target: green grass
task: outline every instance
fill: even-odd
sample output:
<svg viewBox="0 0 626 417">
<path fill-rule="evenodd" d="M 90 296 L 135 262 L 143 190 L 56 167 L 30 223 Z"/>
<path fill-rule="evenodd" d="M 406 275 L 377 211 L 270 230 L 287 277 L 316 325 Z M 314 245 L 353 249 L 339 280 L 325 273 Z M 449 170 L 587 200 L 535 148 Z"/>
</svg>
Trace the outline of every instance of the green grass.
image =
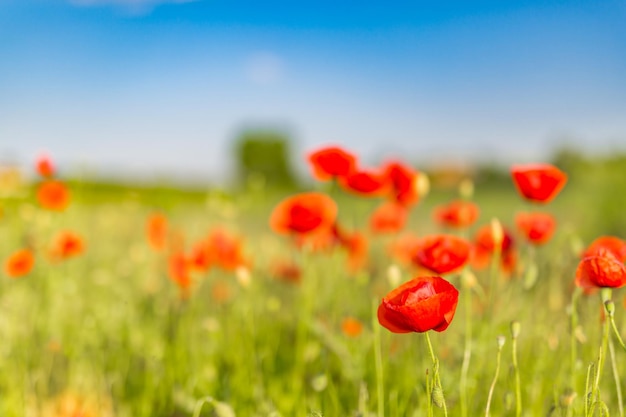
<svg viewBox="0 0 626 417">
<path fill-rule="evenodd" d="M 297 252 L 284 237 L 273 235 L 266 223 L 271 209 L 285 194 L 261 189 L 235 193 L 177 190 L 173 188 L 97 187 L 87 183 L 71 183 L 75 201 L 64 213 L 50 213 L 35 207 L 31 192 L 2 203 L 0 257 L 4 259 L 27 240 L 38 249 L 35 269 L 21 280 L 0 276 L 0 416 L 61 416 L 61 398 L 74 398 L 94 410 L 92 416 L 228 416 L 231 411 L 238 416 L 424 416 L 431 405 L 426 393 L 427 373 L 432 376 L 432 365 L 423 334 L 392 334 L 377 324 L 373 308 L 390 289 L 386 269 L 395 263 L 385 250 L 390 237 L 372 237 L 368 269 L 353 274 L 346 270 L 346 255 L 340 250 L 327 254 Z M 429 335 L 440 362 L 440 376 L 450 417 L 460 415 L 460 382 L 468 311 L 472 325 L 472 349 L 467 381 L 467 416 L 484 415 L 489 389 L 496 371 L 497 336 L 505 335 L 501 367 L 491 402 L 491 415 L 515 415 L 515 390 L 510 323 L 517 320 L 522 328 L 517 343 L 523 415 L 583 416 L 587 367 L 597 360 L 602 329 L 600 295 L 581 296 L 576 307 L 580 328 L 571 331 L 571 302 L 577 247 L 604 233 L 620 233 L 619 224 L 610 230 L 602 229 L 604 212 L 594 212 L 594 202 L 602 190 L 572 181 L 548 209 L 559 217 L 559 230 L 553 241 L 537 250 L 538 280 L 532 288 L 526 288 L 523 276 L 497 277 L 495 288 L 489 288 L 489 270 L 475 272 L 482 292 L 474 289 L 468 297 L 458 275 L 446 277 L 462 292 L 454 321 L 446 331 Z M 158 208 L 167 214 L 172 226 L 183 233 L 188 245 L 216 226 L 224 226 L 245 238 L 245 251 L 253 260 L 250 286 L 242 286 L 233 273 L 217 270 L 195 277 L 191 298 L 182 301 L 174 283 L 168 278 L 165 258 L 148 247 L 143 229 L 147 215 Z M 496 216 L 510 226 L 515 211 L 526 208 L 511 187 L 477 187 L 476 198 L 482 209 L 481 225 Z M 55 264 L 45 258 L 45 249 L 55 232 L 68 228 L 84 235 L 88 249 L 82 257 Z M 368 214 L 376 204 L 333 192 L 340 208 L 340 221 L 349 228 L 365 229 Z M 453 197 L 455 191 L 437 190 L 412 211 L 409 230 L 422 234 L 439 231 L 430 219 L 431 208 Z M 274 258 L 296 258 L 304 269 L 300 286 L 278 281 L 269 273 Z M 613 414 L 618 415 L 616 385 L 607 359 L 600 383 L 601 397 Z M 352 338 L 341 333 L 341 321 L 354 316 L 365 325 L 362 334 Z M 626 313 L 622 305 L 623 292 L 614 293 L 618 329 L 626 336 Z M 216 300 L 213 293 L 216 286 L 228 288 L 228 300 Z M 415 276 L 409 268 L 401 267 L 403 281 Z M 626 356 L 616 345 L 617 369 Z M 493 309 L 487 307 L 489 291 L 493 291 Z M 377 371 L 375 353 L 379 348 L 381 361 Z M 519 240 L 522 261 L 526 247 Z M 442 409 L 434 408 L 434 415 L 443 415 Z M 572 334 L 576 355 L 572 359 Z"/>
</svg>

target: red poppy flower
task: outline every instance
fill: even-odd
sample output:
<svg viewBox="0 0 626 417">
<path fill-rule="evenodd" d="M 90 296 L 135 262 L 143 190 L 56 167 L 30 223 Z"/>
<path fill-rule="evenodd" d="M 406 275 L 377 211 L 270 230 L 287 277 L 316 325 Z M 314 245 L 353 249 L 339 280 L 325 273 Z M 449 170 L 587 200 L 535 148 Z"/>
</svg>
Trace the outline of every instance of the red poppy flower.
<svg viewBox="0 0 626 417">
<path fill-rule="evenodd" d="M 394 202 L 386 202 L 379 206 L 372 214 L 370 218 L 370 229 L 376 233 L 396 233 L 403 229 L 406 223 L 408 213 L 408 209 L 406 207 Z"/>
<path fill-rule="evenodd" d="M 511 172 L 514 183 L 522 197 L 534 202 L 543 203 L 547 203 L 553 199 L 561 190 L 567 181 L 567 175 L 554 166 L 549 164 L 531 164 L 527 165 L 512 165 Z"/>
<path fill-rule="evenodd" d="M 52 180 L 41 183 L 37 191 L 37 197 L 40 204 L 43 208 L 60 211 L 66 208 L 69 203 L 70 196 L 69 192 L 64 184 L 58 181 Z"/>
<path fill-rule="evenodd" d="M 454 316 L 458 300 L 458 290 L 449 282 L 438 276 L 416 277 L 392 291 L 384 297 L 378 309 L 378 320 L 381 325 L 394 333 L 424 332 L 431 330 L 441 332 L 448 328 Z"/>
<path fill-rule="evenodd" d="M 389 252 L 391 256 L 400 262 L 407 265 L 412 264 L 412 260 L 415 253 L 420 244 L 420 238 L 414 234 L 408 233 L 397 238 L 390 244 L 389 248 Z"/>
<path fill-rule="evenodd" d="M 358 337 L 362 333 L 363 329 L 363 324 L 358 320 L 352 317 L 347 317 L 341 322 L 341 327 L 343 334 L 349 337 Z"/>
<path fill-rule="evenodd" d="M 479 216 L 479 208 L 475 203 L 464 200 L 456 200 L 449 203 L 449 204 L 437 207 L 434 212 L 434 217 L 437 222 L 445 226 L 453 228 L 465 228 L 470 226 L 475 223 Z"/>
<path fill-rule="evenodd" d="M 532 244 L 539 245 L 546 243 L 550 240 L 556 228 L 556 221 L 552 215 L 548 213 L 536 212 L 532 213 L 518 213 L 515 218 L 515 220 L 517 227 L 527 240 Z"/>
<path fill-rule="evenodd" d="M 576 271 L 576 284 L 582 288 L 589 289 L 600 287 L 618 288 L 626 285 L 626 266 L 610 252 L 604 249 L 600 249 L 596 254 L 582 259 L 580 262 Z"/>
<path fill-rule="evenodd" d="M 168 270 L 170 279 L 175 282 L 184 294 L 187 294 L 192 282 L 191 279 L 190 268 L 190 264 L 189 260 L 184 253 L 178 251 L 171 254 L 168 261 Z"/>
<path fill-rule="evenodd" d="M 612 236 L 601 236 L 593 241 L 583 253 L 580 258 L 584 258 L 595 255 L 602 249 L 603 249 L 611 253 L 619 260 L 623 262 L 626 261 L 626 241 L 616 237 Z"/>
<path fill-rule="evenodd" d="M 270 226 L 276 233 L 304 235 L 320 231 L 327 231 L 333 224 L 337 215 L 337 207 L 334 201 L 325 194 L 316 192 L 311 192 L 294 195 L 288 198 L 279 203 L 274 209 L 270 218 Z"/>
<path fill-rule="evenodd" d="M 295 283 L 299 283 L 301 280 L 302 272 L 300 267 L 296 263 L 289 261 L 283 261 L 281 260 L 274 263 L 271 269 L 271 274 L 276 278 L 286 282 Z"/>
<path fill-rule="evenodd" d="M 34 265 L 34 255 L 30 249 L 22 249 L 15 252 L 9 256 L 5 263 L 5 271 L 6 275 L 13 278 L 17 278 L 22 277 L 28 274 L 32 269 Z"/>
<path fill-rule="evenodd" d="M 42 177 L 46 178 L 50 178 L 54 176 L 55 170 L 54 166 L 50 158 L 46 155 L 42 155 L 37 159 L 36 164 L 36 169 L 38 174 Z"/>
<path fill-rule="evenodd" d="M 227 271 L 233 271 L 238 267 L 247 265 L 248 263 L 243 254 L 243 247 L 241 239 L 221 229 L 215 229 L 208 235 L 208 247 L 212 255 L 212 259 L 215 265 Z"/>
<path fill-rule="evenodd" d="M 475 235 L 474 242 L 472 249 L 471 262 L 473 267 L 477 269 L 481 269 L 486 267 L 490 264 L 492 256 L 498 245 L 497 238 L 494 234 L 494 228 L 490 223 L 479 228 Z M 502 233 L 500 245 L 500 257 L 502 269 L 507 273 L 512 273 L 515 268 L 517 261 L 517 254 L 515 249 L 514 242 L 511 232 L 506 228 L 502 227 Z"/>
<path fill-rule="evenodd" d="M 494 230 L 490 223 L 479 228 L 476 233 L 474 240 L 476 245 L 482 249 L 490 253 L 495 251 L 496 247 L 498 246 L 498 242 L 496 242 L 496 236 L 494 236 Z M 506 252 L 513 247 L 514 241 L 511 232 L 502 226 L 502 239 L 500 243 L 500 249 L 502 253 Z"/>
<path fill-rule="evenodd" d="M 438 274 L 442 274 L 450 272 L 462 267 L 469 259 L 471 248 L 470 244 L 465 240 L 456 236 L 450 235 L 432 235 L 420 239 L 419 243 L 415 250 L 413 257 L 413 262 Z"/>
<path fill-rule="evenodd" d="M 321 181 L 325 181 L 337 177 L 343 177 L 353 172 L 356 168 L 356 157 L 339 147 L 332 146 L 323 148 L 308 155 L 308 160 L 312 168 L 315 178 Z"/>
<path fill-rule="evenodd" d="M 167 241 L 168 228 L 167 219 L 165 216 L 159 213 L 154 213 L 148 217 L 146 224 L 146 231 L 148 242 L 151 248 L 159 252 L 165 248 Z"/>
<path fill-rule="evenodd" d="M 417 189 L 416 184 L 419 173 L 413 169 L 399 162 L 390 162 L 384 167 L 385 176 L 389 184 L 392 200 L 400 204 L 407 206 L 417 203 L 419 199 L 419 195 Z"/>
<path fill-rule="evenodd" d="M 364 235 L 358 232 L 353 232 L 344 239 L 342 243 L 348 252 L 348 269 L 353 272 L 357 271 L 365 266 L 368 258 L 368 249 L 369 247 L 368 242 Z"/>
<path fill-rule="evenodd" d="M 376 197 L 385 193 L 388 189 L 388 182 L 385 176 L 373 171 L 359 170 L 340 178 L 339 183 L 343 189 L 351 193 L 364 197 Z"/>
<path fill-rule="evenodd" d="M 53 241 L 50 250 L 50 257 L 54 260 L 63 260 L 78 256 L 84 252 L 85 246 L 83 239 L 75 233 L 70 231 L 65 231 L 58 234 Z"/>
</svg>

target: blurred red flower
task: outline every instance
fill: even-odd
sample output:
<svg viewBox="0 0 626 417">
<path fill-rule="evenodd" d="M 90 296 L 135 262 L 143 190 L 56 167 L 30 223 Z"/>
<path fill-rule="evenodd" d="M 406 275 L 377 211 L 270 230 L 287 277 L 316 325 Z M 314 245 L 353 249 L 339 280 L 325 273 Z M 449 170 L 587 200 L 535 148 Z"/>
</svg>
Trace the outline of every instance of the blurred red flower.
<svg viewBox="0 0 626 417">
<path fill-rule="evenodd" d="M 53 241 L 49 251 L 50 257 L 54 260 L 63 260 L 78 256 L 84 252 L 85 248 L 84 240 L 77 234 L 71 231 L 63 231 L 56 236 Z"/>
<path fill-rule="evenodd" d="M 418 173 L 414 169 L 399 162 L 395 161 L 385 165 L 384 170 L 384 175 L 387 179 L 392 200 L 402 205 L 407 206 L 417 203 L 419 199 L 419 196 L 416 185 Z"/>
<path fill-rule="evenodd" d="M 407 265 L 412 264 L 412 260 L 415 252 L 420 243 L 420 238 L 416 235 L 411 233 L 407 233 L 395 239 L 389 246 L 389 252 L 391 256 L 400 262 Z"/>
<path fill-rule="evenodd" d="M 445 226 L 453 228 L 465 228 L 470 226 L 475 223 L 479 216 L 480 211 L 477 205 L 471 201 L 461 200 L 455 200 L 446 205 L 436 207 L 434 211 L 434 219 L 439 223 Z"/>
<path fill-rule="evenodd" d="M 530 243 L 537 245 L 546 244 L 551 238 L 556 228 L 556 221 L 552 215 L 548 213 L 538 212 L 527 213 L 523 212 L 517 214 L 515 218 L 515 222 L 518 229 Z"/>
<path fill-rule="evenodd" d="M 550 164 L 530 164 L 526 165 L 512 165 L 511 172 L 515 186 L 522 197 L 528 200 L 539 203 L 549 203 L 561 190 L 567 181 L 567 175 L 556 167 Z"/>
<path fill-rule="evenodd" d="M 327 231 L 332 227 L 337 215 L 337 207 L 334 201 L 325 194 L 316 192 L 309 192 L 295 195 L 287 198 L 279 203 L 274 209 L 270 217 L 270 225 L 273 231 L 282 234 L 290 234 L 303 235 L 323 231 Z"/>
<path fill-rule="evenodd" d="M 388 189 L 388 183 L 387 178 L 383 175 L 374 171 L 362 170 L 358 170 L 340 178 L 339 183 L 343 189 L 351 193 L 364 197 L 377 197 L 383 195 Z"/>
<path fill-rule="evenodd" d="M 376 233 L 396 233 L 403 229 L 406 223 L 408 214 L 408 210 L 406 207 L 395 202 L 385 202 L 377 208 L 372 214 L 370 218 L 370 229 Z"/>
<path fill-rule="evenodd" d="M 176 283 L 181 291 L 182 296 L 186 297 L 191 286 L 190 262 L 183 252 L 176 251 L 169 256 L 168 263 L 168 268 L 169 278 L 175 283 Z"/>
<path fill-rule="evenodd" d="M 54 176 L 55 172 L 54 165 L 51 160 L 47 155 L 41 155 L 36 162 L 36 170 L 38 174 L 42 177 L 46 178 L 50 178 Z"/>
<path fill-rule="evenodd" d="M 10 255 L 7 259 L 5 263 L 5 271 L 6 275 L 12 278 L 17 278 L 22 277 L 28 274 L 33 268 L 35 259 L 33 254 L 30 249 L 20 249 Z"/>
<path fill-rule="evenodd" d="M 348 268 L 351 272 L 355 272 L 363 268 L 367 262 L 369 245 L 365 236 L 361 233 L 356 231 L 343 238 L 342 245 L 348 250 Z"/>
<path fill-rule="evenodd" d="M 276 278 L 283 281 L 293 283 L 300 283 L 302 275 L 302 271 L 300 267 L 294 262 L 285 260 L 279 260 L 274 262 L 271 268 L 270 273 Z"/>
<path fill-rule="evenodd" d="M 349 337 L 358 337 L 362 333 L 363 329 L 363 324 L 358 320 L 352 317 L 345 317 L 341 324 L 341 327 L 343 334 Z"/>
<path fill-rule="evenodd" d="M 438 274 L 442 274 L 451 272 L 465 265 L 469 259 L 471 248 L 470 244 L 465 240 L 457 236 L 441 234 L 423 237 L 419 242 L 412 257 L 414 263 Z"/>
<path fill-rule="evenodd" d="M 356 157 L 350 153 L 339 147 L 333 146 L 329 146 L 316 151 L 309 154 L 307 158 L 313 170 L 313 175 L 317 180 L 324 181 L 337 177 L 343 177 L 353 172 L 356 168 Z"/>
<path fill-rule="evenodd" d="M 42 207 L 51 210 L 61 211 L 65 209 L 69 203 L 70 197 L 68 189 L 62 182 L 54 180 L 49 180 L 40 184 L 37 191 L 37 199 Z"/>
<path fill-rule="evenodd" d="M 481 269 L 486 267 L 490 264 L 492 256 L 498 246 L 500 247 L 500 251 L 501 267 L 505 272 L 510 273 L 514 271 L 517 261 L 517 254 L 515 249 L 514 240 L 510 231 L 506 228 L 502 227 L 502 237 L 494 236 L 494 228 L 492 224 L 486 224 L 479 228 L 476 233 L 474 239 L 474 243 L 472 249 L 471 262 L 473 267 L 477 269 Z"/>
<path fill-rule="evenodd" d="M 626 268 L 624 264 L 610 252 L 604 249 L 600 249 L 594 255 L 583 258 L 580 262 L 576 271 L 576 284 L 585 289 L 591 289 L 599 287 L 603 287 L 618 288 L 626 285 Z"/>
<path fill-rule="evenodd" d="M 382 326 L 395 333 L 422 332 L 433 330 L 440 332 L 448 328 L 454 316 L 458 300 L 458 290 L 449 282 L 438 276 L 426 276 L 424 277 L 417 277 L 399 286 L 384 297 L 378 309 L 378 320 Z"/>
<path fill-rule="evenodd" d="M 168 224 L 167 219 L 162 213 L 153 213 L 148 218 L 146 224 L 146 231 L 148 242 L 151 248 L 157 251 L 161 251 L 166 247 L 168 231 Z"/>
<path fill-rule="evenodd" d="M 584 258 L 595 255 L 602 249 L 603 249 L 611 253 L 619 260 L 623 262 L 626 261 L 626 241 L 616 237 L 612 236 L 601 236 L 593 241 L 582 254 L 580 258 Z"/>
</svg>

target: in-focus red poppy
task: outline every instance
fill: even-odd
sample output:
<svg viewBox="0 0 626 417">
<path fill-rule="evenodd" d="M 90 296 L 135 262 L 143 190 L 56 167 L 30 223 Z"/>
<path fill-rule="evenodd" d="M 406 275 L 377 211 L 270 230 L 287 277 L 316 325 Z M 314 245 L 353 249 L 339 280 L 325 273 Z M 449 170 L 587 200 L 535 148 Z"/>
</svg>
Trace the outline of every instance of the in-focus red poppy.
<svg viewBox="0 0 626 417">
<path fill-rule="evenodd" d="M 167 219 L 162 213 L 153 213 L 148 218 L 146 222 L 146 233 L 149 245 L 153 250 L 158 251 L 165 249 L 167 241 L 168 229 L 168 224 Z"/>
<path fill-rule="evenodd" d="M 517 214 L 515 217 L 515 222 L 518 229 L 531 244 L 540 245 L 547 243 L 553 235 L 556 228 L 556 221 L 552 215 L 548 213 L 538 212 L 533 212 L 529 213 L 523 212 Z"/>
<path fill-rule="evenodd" d="M 343 334 L 349 337 L 358 337 L 362 333 L 363 329 L 363 324 L 358 320 L 352 317 L 345 317 L 341 324 L 341 327 Z"/>
<path fill-rule="evenodd" d="M 582 254 L 580 258 L 583 258 L 595 255 L 602 249 L 603 249 L 613 254 L 616 258 L 622 262 L 626 262 L 626 241 L 614 236 L 601 236 L 593 241 Z"/>
<path fill-rule="evenodd" d="M 37 199 L 42 207 L 51 210 L 61 211 L 65 209 L 69 203 L 70 198 L 70 194 L 66 186 L 62 182 L 54 180 L 49 180 L 40 184 L 37 191 Z"/>
<path fill-rule="evenodd" d="M 313 175 L 317 180 L 324 181 L 339 177 L 343 177 L 351 173 L 356 170 L 356 165 L 357 161 L 355 156 L 340 147 L 334 146 L 330 146 L 318 150 L 309 154 L 307 158 L 313 170 Z"/>
<path fill-rule="evenodd" d="M 526 165 L 512 165 L 511 172 L 515 186 L 522 197 L 533 202 L 542 203 L 548 203 L 558 194 L 567 182 L 567 175 L 556 167 L 550 164 L 530 164 Z"/>
<path fill-rule="evenodd" d="M 408 210 L 406 207 L 395 202 L 385 202 L 378 207 L 372 214 L 370 218 L 370 229 L 375 233 L 397 233 L 405 227 L 408 215 Z"/>
<path fill-rule="evenodd" d="M 610 288 L 618 288 L 626 285 L 626 266 L 608 250 L 600 249 L 596 254 L 582 259 L 580 262 L 576 271 L 576 284 L 580 287 L 587 289 L 607 287 Z"/>
<path fill-rule="evenodd" d="M 12 254 L 8 257 L 5 263 L 5 271 L 6 275 L 12 278 L 19 278 L 29 274 L 33 267 L 35 259 L 33 254 L 30 249 L 20 249 Z"/>
<path fill-rule="evenodd" d="M 469 259 L 471 248 L 470 243 L 459 237 L 452 235 L 433 235 L 422 238 L 415 249 L 412 259 L 414 263 L 438 274 L 442 274 L 454 271 L 464 266 Z"/>
<path fill-rule="evenodd" d="M 209 270 L 213 263 L 213 256 L 209 242 L 206 238 L 199 241 L 192 247 L 191 252 L 189 259 L 190 264 L 193 270 L 198 271 L 205 272 Z"/>
<path fill-rule="evenodd" d="M 407 206 L 417 203 L 419 199 L 419 196 L 416 184 L 419 173 L 412 168 L 396 161 L 385 164 L 384 175 L 387 179 L 392 200 L 402 205 Z"/>
<path fill-rule="evenodd" d="M 279 203 L 274 209 L 270 217 L 270 225 L 273 231 L 282 234 L 289 234 L 304 235 L 321 231 L 328 231 L 332 226 L 335 221 L 337 214 L 337 205 L 330 197 L 322 193 L 314 192 L 308 192 L 295 195 L 287 198 Z"/>
<path fill-rule="evenodd" d="M 431 330 L 441 332 L 447 329 L 454 316 L 458 301 L 458 290 L 446 280 L 438 276 L 421 276 L 408 281 L 392 291 L 384 297 L 378 309 L 378 320 L 381 325 L 394 333 L 423 332 Z"/>
<path fill-rule="evenodd" d="M 55 175 L 55 170 L 54 165 L 48 155 L 41 155 L 36 162 L 36 170 L 38 174 L 42 177 L 47 178 L 51 178 Z"/>
<path fill-rule="evenodd" d="M 358 170 L 340 178 L 339 183 L 343 189 L 351 193 L 364 197 L 377 197 L 383 195 L 388 189 L 389 184 L 387 178 L 383 175 L 374 171 L 364 170 Z"/>
<path fill-rule="evenodd" d="M 477 205 L 471 201 L 461 200 L 455 200 L 446 205 L 439 206 L 435 208 L 433 218 L 439 223 L 444 226 L 457 229 L 466 228 L 474 224 L 478 218 L 480 211 Z"/>
<path fill-rule="evenodd" d="M 62 231 L 53 239 L 49 253 L 52 260 L 63 260 L 78 256 L 84 252 L 85 248 L 84 240 L 77 234 L 71 231 Z"/>
</svg>

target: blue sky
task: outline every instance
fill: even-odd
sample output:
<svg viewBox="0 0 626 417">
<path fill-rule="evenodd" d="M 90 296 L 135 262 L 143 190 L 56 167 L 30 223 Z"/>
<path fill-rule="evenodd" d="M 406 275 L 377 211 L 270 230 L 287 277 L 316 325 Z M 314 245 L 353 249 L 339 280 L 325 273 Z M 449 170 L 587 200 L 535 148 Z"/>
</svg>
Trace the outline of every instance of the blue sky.
<svg viewBox="0 0 626 417">
<path fill-rule="evenodd" d="M 150 175 L 155 173 L 218 178 L 228 173 L 232 141 L 244 127 L 275 127 L 289 131 L 295 139 L 295 156 L 322 144 L 338 143 L 356 151 L 366 162 L 375 163 L 386 157 L 401 156 L 412 161 L 496 159 L 523 161 L 545 158 L 550 149 L 567 139 L 586 149 L 608 150 L 626 143 L 626 1 L 479 1 L 345 2 L 321 0 L 314 2 L 261 1 L 53 0 L 0 0 L 0 159 L 28 163 L 45 150 L 66 167 L 87 166 L 94 170 Z"/>
</svg>

